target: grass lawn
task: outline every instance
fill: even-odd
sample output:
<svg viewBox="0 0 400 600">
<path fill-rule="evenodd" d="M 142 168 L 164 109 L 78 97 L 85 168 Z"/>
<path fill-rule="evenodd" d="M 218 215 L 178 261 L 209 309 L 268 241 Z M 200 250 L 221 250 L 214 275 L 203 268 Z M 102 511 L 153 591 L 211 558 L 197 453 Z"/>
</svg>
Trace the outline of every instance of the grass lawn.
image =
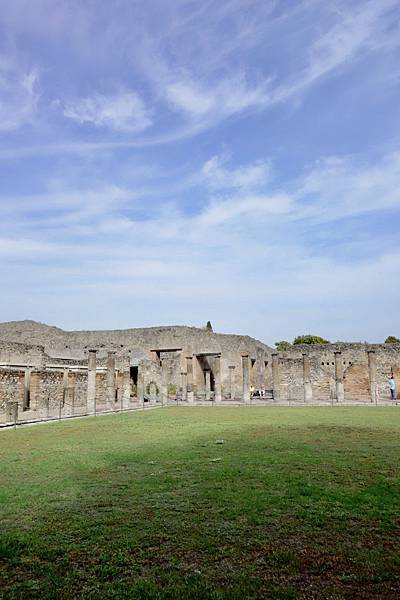
<svg viewBox="0 0 400 600">
<path fill-rule="evenodd" d="M 187 408 L 183 407 L 66 421 L 0 432 L 0 596 L 4 598 L 84 598 L 209 599 L 246 598 L 400 598 L 400 412 L 395 408 L 262 408 Z"/>
</svg>

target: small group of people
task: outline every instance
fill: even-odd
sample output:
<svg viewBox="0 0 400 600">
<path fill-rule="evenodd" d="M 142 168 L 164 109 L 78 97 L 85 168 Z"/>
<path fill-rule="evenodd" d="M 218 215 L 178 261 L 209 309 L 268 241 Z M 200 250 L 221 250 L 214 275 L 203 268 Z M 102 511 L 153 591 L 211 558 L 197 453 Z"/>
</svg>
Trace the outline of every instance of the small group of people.
<svg viewBox="0 0 400 600">
<path fill-rule="evenodd" d="M 266 394 L 264 389 L 261 389 L 255 390 L 255 388 L 252 384 L 250 387 L 250 397 L 259 397 L 264 398 Z"/>
</svg>

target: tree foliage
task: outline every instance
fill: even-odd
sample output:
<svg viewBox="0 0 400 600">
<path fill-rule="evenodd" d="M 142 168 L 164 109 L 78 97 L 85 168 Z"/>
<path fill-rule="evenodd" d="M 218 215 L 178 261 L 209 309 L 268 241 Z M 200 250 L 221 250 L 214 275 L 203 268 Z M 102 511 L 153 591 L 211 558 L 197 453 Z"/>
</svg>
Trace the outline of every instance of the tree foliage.
<svg viewBox="0 0 400 600">
<path fill-rule="evenodd" d="M 291 347 L 291 343 L 285 340 L 280 340 L 282 341 L 275 342 L 275 346 L 278 351 L 282 351 L 282 352 L 287 350 Z"/>
<path fill-rule="evenodd" d="M 213 331 L 213 327 L 212 326 L 211 321 L 208 320 L 206 325 L 206 329 L 212 332 Z"/>
<path fill-rule="evenodd" d="M 388 336 L 385 341 L 384 343 L 387 344 L 396 344 L 400 343 L 400 339 L 394 336 Z"/>
<path fill-rule="evenodd" d="M 293 345 L 306 344 L 325 344 L 330 343 L 329 341 L 319 336 L 307 334 L 308 335 L 304 335 L 298 336 L 294 339 L 293 344 Z"/>
</svg>

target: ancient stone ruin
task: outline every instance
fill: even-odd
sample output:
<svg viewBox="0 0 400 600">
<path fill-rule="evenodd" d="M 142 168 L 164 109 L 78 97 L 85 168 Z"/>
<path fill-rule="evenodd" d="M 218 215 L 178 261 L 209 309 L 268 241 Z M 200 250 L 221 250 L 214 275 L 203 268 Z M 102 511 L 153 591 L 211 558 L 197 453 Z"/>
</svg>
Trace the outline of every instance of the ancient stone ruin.
<svg viewBox="0 0 400 600">
<path fill-rule="evenodd" d="M 0 423 L 72 416 L 176 403 L 199 404 L 332 404 L 345 403 L 384 404 L 390 401 L 388 379 L 392 373 L 400 382 L 400 344 L 331 344 L 293 346 L 287 351 L 279 353 L 261 342 L 247 336 L 217 334 L 208 329 L 178 326 L 106 331 L 66 331 L 31 321 L 0 323 Z"/>
</svg>

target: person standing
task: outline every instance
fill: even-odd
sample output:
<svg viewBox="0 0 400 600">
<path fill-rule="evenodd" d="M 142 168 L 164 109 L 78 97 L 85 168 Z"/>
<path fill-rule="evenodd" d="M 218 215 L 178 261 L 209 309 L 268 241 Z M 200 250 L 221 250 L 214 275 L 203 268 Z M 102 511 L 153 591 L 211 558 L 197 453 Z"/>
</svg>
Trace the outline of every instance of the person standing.
<svg viewBox="0 0 400 600">
<path fill-rule="evenodd" d="M 392 401 L 395 400 L 395 393 L 396 385 L 393 373 L 392 373 L 390 378 L 389 380 L 389 384 L 391 399 Z"/>
</svg>

